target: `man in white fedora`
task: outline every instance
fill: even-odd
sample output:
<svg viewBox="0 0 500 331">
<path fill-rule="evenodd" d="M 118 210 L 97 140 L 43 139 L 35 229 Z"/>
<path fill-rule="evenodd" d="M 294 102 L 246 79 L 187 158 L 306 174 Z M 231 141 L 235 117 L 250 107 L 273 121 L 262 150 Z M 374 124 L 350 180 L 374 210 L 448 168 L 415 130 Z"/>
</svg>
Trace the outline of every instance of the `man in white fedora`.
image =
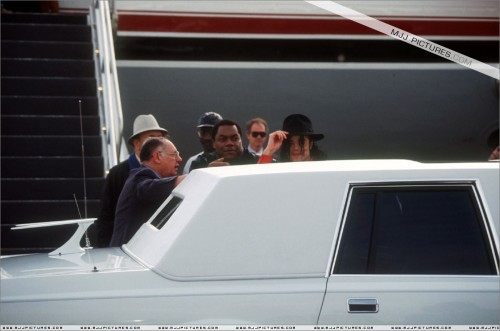
<svg viewBox="0 0 500 331">
<path fill-rule="evenodd" d="M 160 126 L 154 116 L 150 114 L 136 116 L 133 126 L 133 133 L 128 140 L 129 144 L 133 147 L 134 152 L 129 155 L 128 159 L 111 168 L 106 178 L 101 197 L 101 208 L 99 216 L 95 224 L 96 228 L 96 241 L 95 246 L 100 247 L 108 247 L 112 236 L 116 209 L 118 199 L 131 170 L 139 168 L 141 164 L 139 159 L 141 147 L 146 140 L 151 137 L 167 137 L 168 131 Z"/>
</svg>

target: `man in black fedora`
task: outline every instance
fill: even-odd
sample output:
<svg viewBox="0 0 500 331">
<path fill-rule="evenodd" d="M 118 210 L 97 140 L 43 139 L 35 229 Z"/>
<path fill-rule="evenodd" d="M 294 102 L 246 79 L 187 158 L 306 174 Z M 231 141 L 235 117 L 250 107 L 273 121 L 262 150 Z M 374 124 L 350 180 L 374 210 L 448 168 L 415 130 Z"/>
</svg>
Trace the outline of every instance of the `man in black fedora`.
<svg viewBox="0 0 500 331">
<path fill-rule="evenodd" d="M 143 144 L 149 137 L 167 137 L 168 131 L 160 126 L 154 116 L 150 114 L 144 114 L 136 117 L 133 126 L 133 134 L 129 137 L 128 142 L 133 148 L 133 152 L 129 155 L 128 159 L 111 168 L 106 178 L 101 197 L 101 208 L 98 219 L 95 223 L 96 230 L 96 247 L 108 247 L 112 236 L 116 209 L 118 199 L 131 170 L 138 168 L 142 165 L 139 160 L 140 151 Z"/>
<path fill-rule="evenodd" d="M 284 119 L 282 130 L 274 131 L 269 137 L 269 141 L 267 146 L 260 158 L 258 163 L 268 163 L 272 162 L 274 154 L 279 150 L 279 161 L 284 162 L 290 161 L 294 162 L 299 161 L 310 161 L 323 160 L 327 159 L 327 155 L 317 147 L 316 142 L 324 138 L 323 134 L 314 132 L 311 120 L 306 116 L 302 114 L 291 114 Z"/>
</svg>

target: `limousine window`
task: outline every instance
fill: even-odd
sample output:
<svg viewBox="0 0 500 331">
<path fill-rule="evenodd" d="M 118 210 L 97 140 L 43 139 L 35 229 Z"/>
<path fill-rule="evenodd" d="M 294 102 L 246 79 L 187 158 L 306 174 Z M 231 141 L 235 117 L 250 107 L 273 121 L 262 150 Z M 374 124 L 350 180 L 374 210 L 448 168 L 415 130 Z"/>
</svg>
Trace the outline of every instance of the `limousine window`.
<svg viewBox="0 0 500 331">
<path fill-rule="evenodd" d="M 452 186 L 358 187 L 352 188 L 350 201 L 334 270 L 335 274 L 431 274 L 454 275 L 488 275 L 497 274 L 490 242 L 474 193 L 472 185 Z"/>
<path fill-rule="evenodd" d="M 171 199 L 160 212 L 151 222 L 151 225 L 155 226 L 156 228 L 161 229 L 166 223 L 170 218 L 175 211 L 179 206 L 182 201 L 182 199 L 178 197 L 172 195 Z"/>
</svg>

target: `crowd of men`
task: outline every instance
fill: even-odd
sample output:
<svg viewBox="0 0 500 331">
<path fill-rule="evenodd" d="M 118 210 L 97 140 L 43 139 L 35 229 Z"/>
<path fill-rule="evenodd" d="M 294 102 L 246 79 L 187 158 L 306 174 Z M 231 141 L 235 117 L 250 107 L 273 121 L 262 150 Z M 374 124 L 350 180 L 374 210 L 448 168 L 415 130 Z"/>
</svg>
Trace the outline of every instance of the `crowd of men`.
<svg viewBox="0 0 500 331">
<path fill-rule="evenodd" d="M 96 247 L 118 247 L 128 242 L 138 230 L 162 204 L 176 186 L 180 184 L 192 170 L 201 168 L 263 163 L 326 160 L 328 156 L 317 147 L 316 142 L 324 138 L 323 134 L 315 132 L 309 118 L 301 114 L 292 114 L 284 119 L 282 129 L 269 133 L 268 123 L 263 118 L 253 118 L 246 123 L 245 134 L 248 141 L 247 147 L 243 146 L 243 131 L 237 123 L 214 112 L 207 112 L 199 118 L 196 129 L 202 151 L 190 157 L 185 164 L 180 176 L 179 168 L 183 160 L 174 144 L 168 137 L 168 131 L 160 126 L 152 114 L 140 115 L 134 121 L 133 132 L 128 141 L 134 150 L 127 159 L 109 170 L 104 187 L 101 200 L 101 211 L 96 224 Z M 498 159 L 498 136 L 490 143 L 496 147 L 489 159 Z"/>
<path fill-rule="evenodd" d="M 312 160 L 310 152 L 314 140 L 318 140 L 324 135 L 314 133 L 311 122 L 306 116 L 299 114 L 290 115 L 283 123 L 283 129 L 270 134 L 267 122 L 261 118 L 254 118 L 247 122 L 245 135 L 248 141 L 247 147 L 243 146 L 243 131 L 237 122 L 227 119 L 214 112 L 207 112 L 199 118 L 196 129 L 202 151 L 188 159 L 185 164 L 181 175 L 178 174 L 180 165 L 183 160 L 174 144 L 168 137 L 168 131 L 160 126 L 152 114 L 140 115 L 134 120 L 133 133 L 127 141 L 134 148 L 128 159 L 110 169 L 103 189 L 100 214 L 96 223 L 96 247 L 118 247 L 129 241 L 142 224 L 146 222 L 173 190 L 186 176 L 192 170 L 202 168 L 224 166 L 276 162 L 275 154 L 288 138 L 297 137 L 297 142 L 302 141 L 295 153 L 307 155 L 302 160 Z M 270 141 L 266 149 L 265 144 L 268 137 Z"/>
</svg>

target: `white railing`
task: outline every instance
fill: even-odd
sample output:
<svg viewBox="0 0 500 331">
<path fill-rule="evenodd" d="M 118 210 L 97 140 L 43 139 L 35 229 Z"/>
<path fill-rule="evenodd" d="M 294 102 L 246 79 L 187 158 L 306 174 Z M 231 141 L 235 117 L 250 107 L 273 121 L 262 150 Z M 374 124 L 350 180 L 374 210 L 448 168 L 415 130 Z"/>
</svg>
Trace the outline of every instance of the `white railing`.
<svg viewBox="0 0 500 331">
<path fill-rule="evenodd" d="M 90 22 L 94 31 L 94 38 L 97 48 L 96 52 L 97 68 L 97 77 L 99 89 L 99 105 L 101 117 L 104 153 L 104 165 L 106 171 L 120 162 L 123 140 L 122 136 L 123 126 L 123 118 L 114 49 L 112 27 L 112 17 L 110 11 L 110 5 L 108 0 L 92 0 L 90 8 Z"/>
</svg>

